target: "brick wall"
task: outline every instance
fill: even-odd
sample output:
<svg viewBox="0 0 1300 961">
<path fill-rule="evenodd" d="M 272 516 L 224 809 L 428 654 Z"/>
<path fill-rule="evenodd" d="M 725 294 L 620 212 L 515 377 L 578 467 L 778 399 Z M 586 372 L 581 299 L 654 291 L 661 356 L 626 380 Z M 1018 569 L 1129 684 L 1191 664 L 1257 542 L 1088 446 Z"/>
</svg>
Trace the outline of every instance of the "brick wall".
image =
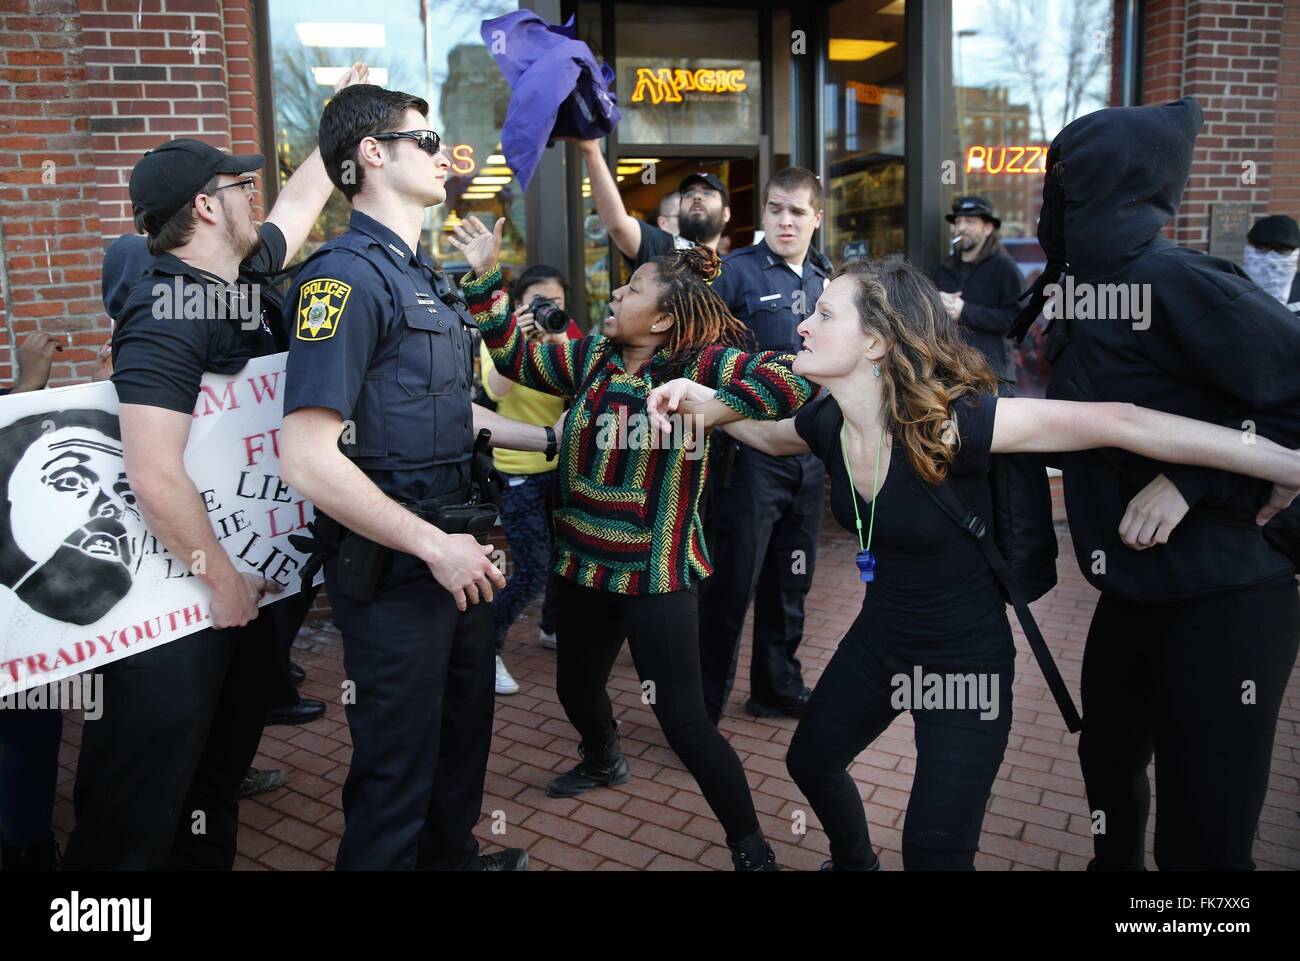
<svg viewBox="0 0 1300 961">
<path fill-rule="evenodd" d="M 108 333 L 98 296 L 100 231 L 94 167 L 87 163 L 92 139 L 85 111 L 87 74 L 81 53 L 75 0 L 6 0 L 0 4 L 0 43 L 3 59 L 0 81 L 0 274 L 6 327 L 0 345 L 0 385 L 7 385 L 15 376 L 13 349 L 17 342 L 38 328 L 54 332 L 64 344 L 54 371 L 60 381 L 87 377 L 96 348 Z"/>
<path fill-rule="evenodd" d="M 0 343 L 0 385 L 12 381 L 12 349 L 32 329 L 52 330 L 71 341 L 57 359 L 51 384 L 88 380 L 96 349 L 108 337 L 109 323 L 100 303 L 99 276 L 103 246 L 132 227 L 126 184 L 131 167 L 145 151 L 174 136 L 196 136 L 229 151 L 261 152 L 250 0 L 26 0 L 0 0 L 0 52 L 4 57 L 0 85 L 0 243 L 6 331 Z"/>
<path fill-rule="evenodd" d="M 1278 63 L 1278 78 L 1273 155 L 1270 167 L 1270 212 L 1284 212 L 1300 218 L 1300 2 L 1287 2 L 1283 7 Z"/>
<path fill-rule="evenodd" d="M 1205 110 L 1205 124 L 1198 142 L 1190 181 L 1171 234 L 1178 243 L 1197 249 L 1209 249 L 1210 205 L 1222 202 L 1248 202 L 1253 219 L 1270 212 L 1296 213 L 1300 196 L 1300 161 L 1296 154 L 1295 124 L 1300 118 L 1300 80 L 1295 73 L 1300 61 L 1300 5 L 1271 2 L 1213 2 L 1209 0 L 1152 0 L 1147 5 L 1143 101 L 1157 104 L 1186 95 L 1195 97 Z M 1290 75 L 1280 79 L 1280 68 L 1287 63 Z"/>
</svg>

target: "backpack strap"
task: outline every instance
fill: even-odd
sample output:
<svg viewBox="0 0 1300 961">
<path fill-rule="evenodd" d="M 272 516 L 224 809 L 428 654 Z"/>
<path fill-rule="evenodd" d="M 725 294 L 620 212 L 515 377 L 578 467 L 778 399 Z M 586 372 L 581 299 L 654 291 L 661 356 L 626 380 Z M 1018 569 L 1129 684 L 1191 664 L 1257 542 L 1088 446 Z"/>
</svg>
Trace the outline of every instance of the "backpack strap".
<svg viewBox="0 0 1300 961">
<path fill-rule="evenodd" d="M 1048 646 L 1009 567 L 989 535 L 985 522 L 967 506 L 946 478 L 938 487 L 924 483 L 922 485 L 942 510 L 959 526 L 974 538 L 1012 604 L 1030 646 L 1069 731 L 1074 734 L 1082 729 L 1082 720 Z"/>
</svg>

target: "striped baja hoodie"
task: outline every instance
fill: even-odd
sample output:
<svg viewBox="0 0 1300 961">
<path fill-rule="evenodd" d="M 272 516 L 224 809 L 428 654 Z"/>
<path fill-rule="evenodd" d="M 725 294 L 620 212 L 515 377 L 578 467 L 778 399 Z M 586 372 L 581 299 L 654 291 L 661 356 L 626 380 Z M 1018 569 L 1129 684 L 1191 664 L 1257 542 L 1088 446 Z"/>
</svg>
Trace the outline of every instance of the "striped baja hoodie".
<svg viewBox="0 0 1300 961">
<path fill-rule="evenodd" d="M 590 588 L 631 595 L 666 593 L 687 589 L 712 573 L 697 509 L 708 472 L 708 438 L 687 444 L 679 434 L 659 435 L 646 416 L 646 400 L 670 357 L 662 349 L 634 373 L 626 371 L 619 347 L 601 334 L 557 345 L 528 342 L 516 326 L 498 266 L 480 277 L 469 275 L 460 285 L 499 373 L 519 384 L 573 400 L 559 443 L 559 504 L 554 513 L 556 574 Z M 715 398 L 748 418 L 776 420 L 791 416 L 815 391 L 814 385 L 790 371 L 794 356 L 770 351 L 747 353 L 735 348 L 708 345 L 682 375 L 718 390 Z"/>
</svg>

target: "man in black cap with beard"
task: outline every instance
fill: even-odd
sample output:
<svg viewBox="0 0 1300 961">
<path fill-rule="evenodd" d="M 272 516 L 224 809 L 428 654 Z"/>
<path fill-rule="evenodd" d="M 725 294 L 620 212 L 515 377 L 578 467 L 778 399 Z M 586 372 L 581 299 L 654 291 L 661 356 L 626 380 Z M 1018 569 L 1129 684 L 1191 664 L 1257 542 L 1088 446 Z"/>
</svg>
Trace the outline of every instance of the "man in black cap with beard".
<svg viewBox="0 0 1300 961">
<path fill-rule="evenodd" d="M 252 221 L 253 173 L 264 166 L 262 155 L 232 156 L 202 141 L 176 138 L 147 153 L 132 171 L 129 188 L 137 228 L 146 233 L 151 261 L 116 313 L 112 349 L 123 452 L 130 486 L 142 517 L 159 542 L 211 590 L 210 627 L 104 667 L 103 717 L 85 727 L 74 795 L 77 820 L 63 865 L 70 869 L 229 869 L 235 860 L 238 792 L 259 743 L 276 651 L 273 624 L 259 615 L 258 600 L 280 588 L 253 572 L 240 570 L 215 535 L 201 494 L 184 467 L 183 456 L 203 373 L 238 373 L 250 359 L 282 350 L 260 300 L 263 281 L 282 269 L 303 243 L 332 189 L 317 152 L 307 159 L 286 185 L 261 228 Z"/>
<path fill-rule="evenodd" d="M 602 155 L 599 140 L 577 141 L 578 147 L 586 162 L 591 184 L 591 193 L 597 212 L 617 247 L 627 260 L 630 272 L 657 256 L 678 249 L 686 249 L 699 244 L 716 250 L 731 216 L 727 189 L 714 173 L 696 172 L 683 178 L 677 190 L 680 201 L 677 218 L 678 230 L 676 234 L 631 216 L 625 208 L 616 181 Z"/>
<path fill-rule="evenodd" d="M 1249 870 L 1257 822 L 1267 791 L 1276 722 L 1300 643 L 1300 603 L 1295 582 L 1296 560 L 1277 549 L 1262 527 L 1297 493 L 1219 471 L 1160 463 L 1109 449 L 1062 454 L 1067 513 L 1078 562 L 1084 575 L 1101 593 L 1086 640 L 1081 683 L 1084 725 L 1078 749 L 1094 827 L 1092 869 L 1142 870 L 1151 791 L 1146 772 L 1154 755 L 1159 798 L 1154 860 L 1161 870 Z M 1203 112 L 1194 99 L 1164 105 L 1100 110 L 1070 123 L 1050 145 L 1038 237 L 1049 261 L 1012 333 L 1022 337 L 1050 297 L 1057 305 L 1047 341 L 1052 370 L 1049 398 L 1130 403 L 1239 429 L 1248 444 L 1258 435 L 1293 448 L 1300 444 L 1300 321 L 1228 261 L 1176 246 L 1162 232 L 1176 214 L 1191 168 Z"/>
<path fill-rule="evenodd" d="M 988 200 L 978 196 L 957 197 L 945 219 L 952 225 L 952 254 L 938 269 L 936 281 L 949 316 L 958 322 L 967 341 L 983 353 L 1003 385 L 1000 393 L 1009 396 L 1016 377 L 1011 345 L 1007 335 L 1018 313 L 1017 299 L 1022 291 L 1021 273 L 999 240 L 1000 221 Z"/>
</svg>

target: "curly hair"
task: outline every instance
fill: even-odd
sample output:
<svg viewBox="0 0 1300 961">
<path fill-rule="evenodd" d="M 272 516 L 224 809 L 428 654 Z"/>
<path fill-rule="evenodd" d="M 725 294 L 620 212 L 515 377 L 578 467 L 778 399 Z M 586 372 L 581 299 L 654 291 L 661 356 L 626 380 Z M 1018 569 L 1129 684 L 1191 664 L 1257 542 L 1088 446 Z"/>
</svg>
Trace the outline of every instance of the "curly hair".
<svg viewBox="0 0 1300 961">
<path fill-rule="evenodd" d="M 856 282 L 854 302 L 865 330 L 883 338 L 890 348 L 880 362 L 883 391 L 883 406 L 889 429 L 902 444 L 919 476 L 936 485 L 944 480 L 957 452 L 958 439 L 954 430 L 953 404 L 965 395 L 996 394 L 998 381 L 983 355 L 965 342 L 956 323 L 948 316 L 936 287 L 926 275 L 907 262 L 859 258 L 845 263 L 831 279 L 848 276 Z"/>
<path fill-rule="evenodd" d="M 673 317 L 675 322 L 669 330 L 666 345 L 671 357 L 662 376 L 664 380 L 679 376 L 690 367 L 704 348 L 715 345 L 752 348 L 753 344 L 748 328 L 732 314 L 727 304 L 707 286 L 721 274 L 722 261 L 714 249 L 701 245 L 684 250 L 675 251 L 655 257 L 650 261 L 657 267 L 660 292 L 656 308 Z"/>
</svg>

